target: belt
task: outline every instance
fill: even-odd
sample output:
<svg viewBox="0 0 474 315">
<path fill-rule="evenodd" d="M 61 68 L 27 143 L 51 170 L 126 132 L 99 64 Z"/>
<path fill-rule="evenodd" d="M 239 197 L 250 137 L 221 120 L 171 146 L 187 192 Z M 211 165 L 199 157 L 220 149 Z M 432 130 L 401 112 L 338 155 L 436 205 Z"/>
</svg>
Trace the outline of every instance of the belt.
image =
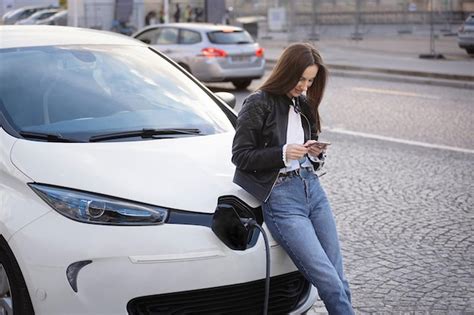
<svg viewBox="0 0 474 315">
<path fill-rule="evenodd" d="M 281 173 L 280 172 L 279 177 L 286 177 L 299 176 L 301 171 L 301 170 L 305 170 L 311 172 L 313 172 L 313 168 L 311 167 L 299 167 L 301 168 L 297 169 L 283 173 Z"/>
</svg>

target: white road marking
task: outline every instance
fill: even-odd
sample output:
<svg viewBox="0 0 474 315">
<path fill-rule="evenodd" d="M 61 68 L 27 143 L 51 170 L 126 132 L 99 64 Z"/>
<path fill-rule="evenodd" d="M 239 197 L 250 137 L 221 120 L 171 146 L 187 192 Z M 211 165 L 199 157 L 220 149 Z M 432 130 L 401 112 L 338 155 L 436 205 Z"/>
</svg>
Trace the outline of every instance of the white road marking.
<svg viewBox="0 0 474 315">
<path fill-rule="evenodd" d="M 443 145 L 409 140 L 390 137 L 383 136 L 372 134 L 366 133 L 347 130 L 339 128 L 332 128 L 328 127 L 324 129 L 331 132 L 356 136 L 367 138 L 380 140 L 393 142 L 429 148 L 445 150 L 466 153 L 470 154 L 474 154 L 474 150 L 463 148 Z"/>
<path fill-rule="evenodd" d="M 351 90 L 358 92 L 374 93 L 379 94 L 391 95 L 402 96 L 413 97 L 430 99 L 434 99 L 438 100 L 441 99 L 440 97 L 431 95 L 421 94 L 409 92 L 381 89 L 365 88 L 359 87 L 355 87 Z"/>
</svg>

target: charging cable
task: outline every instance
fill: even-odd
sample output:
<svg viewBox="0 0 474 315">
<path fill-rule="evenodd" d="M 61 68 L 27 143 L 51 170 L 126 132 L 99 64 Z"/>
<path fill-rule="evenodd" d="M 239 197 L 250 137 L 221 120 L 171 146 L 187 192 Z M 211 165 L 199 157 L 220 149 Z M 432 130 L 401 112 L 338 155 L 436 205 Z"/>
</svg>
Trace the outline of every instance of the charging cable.
<svg viewBox="0 0 474 315">
<path fill-rule="evenodd" d="M 260 230 L 263 236 L 265 245 L 266 253 L 266 272 L 265 289 L 264 310 L 263 315 L 267 315 L 268 313 L 269 296 L 270 284 L 270 250 L 268 238 L 265 231 L 256 221 L 256 220 L 249 218 L 241 218 L 240 220 L 243 225 L 247 228 L 251 229 L 256 228 Z"/>
</svg>

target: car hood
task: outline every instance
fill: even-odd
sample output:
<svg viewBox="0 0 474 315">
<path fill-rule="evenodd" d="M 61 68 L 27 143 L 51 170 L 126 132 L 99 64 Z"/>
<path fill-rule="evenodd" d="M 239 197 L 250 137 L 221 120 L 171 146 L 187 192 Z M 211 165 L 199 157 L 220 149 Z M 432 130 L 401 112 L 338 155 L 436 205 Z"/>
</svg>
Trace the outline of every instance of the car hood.
<svg viewBox="0 0 474 315">
<path fill-rule="evenodd" d="M 231 161 L 231 146 L 233 133 L 214 135 L 127 142 L 75 143 L 58 143 L 18 140 L 13 147 L 11 155 L 12 161 L 16 167 L 35 182 L 98 193 L 170 208 L 210 213 L 214 212 L 218 197 L 225 195 L 235 195 L 253 207 L 257 206 L 259 202 L 232 182 L 234 167 Z"/>
</svg>

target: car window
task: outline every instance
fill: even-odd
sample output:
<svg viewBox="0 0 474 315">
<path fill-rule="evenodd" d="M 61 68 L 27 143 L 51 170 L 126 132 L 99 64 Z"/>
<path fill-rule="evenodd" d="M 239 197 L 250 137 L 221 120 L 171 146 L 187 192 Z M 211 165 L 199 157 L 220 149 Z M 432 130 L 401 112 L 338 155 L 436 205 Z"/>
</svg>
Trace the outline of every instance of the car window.
<svg viewBox="0 0 474 315">
<path fill-rule="evenodd" d="M 156 43 L 158 45 L 177 44 L 178 42 L 178 36 L 179 30 L 175 28 L 161 28 Z"/>
<path fill-rule="evenodd" d="M 208 32 L 207 34 L 210 41 L 211 42 L 217 44 L 233 44 L 248 43 L 252 43 L 254 42 L 252 38 L 248 32 L 244 31 L 214 31 L 212 32 Z"/>
<path fill-rule="evenodd" d="M 55 12 L 47 12 L 43 13 L 35 17 L 39 20 L 44 19 L 55 14 Z"/>
<path fill-rule="evenodd" d="M 153 128 L 190 128 L 199 130 L 205 135 L 231 131 L 233 127 L 227 116 L 209 95 L 200 87 L 168 61 L 146 47 L 136 46 L 96 46 L 80 46 L 40 47 L 0 50 L 0 109 L 14 130 L 57 134 L 86 141 L 92 136 L 106 133 Z"/>
<path fill-rule="evenodd" d="M 160 31 L 160 29 L 156 28 L 154 29 L 152 29 L 145 31 L 137 36 L 136 38 L 148 44 L 149 44 L 153 45 L 157 43 L 157 39 Z"/>
<path fill-rule="evenodd" d="M 180 32 L 180 44 L 195 44 L 200 42 L 201 40 L 201 36 L 199 32 L 183 29 L 181 29 Z"/>
<path fill-rule="evenodd" d="M 466 19 L 465 24 L 470 25 L 474 25 L 474 17 L 470 17 Z"/>
<path fill-rule="evenodd" d="M 26 10 L 22 13 L 20 15 L 18 19 L 20 19 L 18 20 L 24 19 L 30 16 L 36 12 L 38 10 L 33 9 L 30 9 Z"/>
</svg>

